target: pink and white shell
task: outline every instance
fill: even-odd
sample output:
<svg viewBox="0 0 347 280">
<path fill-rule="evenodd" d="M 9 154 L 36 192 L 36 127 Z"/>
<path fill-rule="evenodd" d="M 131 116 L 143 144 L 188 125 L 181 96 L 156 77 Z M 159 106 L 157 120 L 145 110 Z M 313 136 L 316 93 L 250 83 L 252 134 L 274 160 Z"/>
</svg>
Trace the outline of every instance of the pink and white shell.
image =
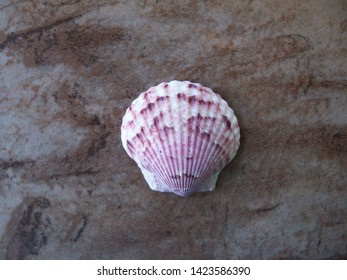
<svg viewBox="0 0 347 280">
<path fill-rule="evenodd" d="M 225 100 L 208 88 L 197 83 L 174 81 L 167 83 L 162 83 L 140 94 L 138 98 L 133 101 L 123 118 L 121 130 L 122 143 L 127 153 L 138 165 L 152 190 L 164 192 L 171 192 L 184 197 L 194 192 L 209 191 L 214 190 L 219 173 L 235 156 L 240 144 L 240 131 L 237 119 Z"/>
</svg>

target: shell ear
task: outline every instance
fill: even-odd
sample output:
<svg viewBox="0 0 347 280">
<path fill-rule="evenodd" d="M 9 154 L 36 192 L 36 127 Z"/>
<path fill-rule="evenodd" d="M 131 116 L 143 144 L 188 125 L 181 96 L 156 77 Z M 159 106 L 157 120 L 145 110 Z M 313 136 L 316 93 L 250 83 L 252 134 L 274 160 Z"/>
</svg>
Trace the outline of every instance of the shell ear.
<svg viewBox="0 0 347 280">
<path fill-rule="evenodd" d="M 233 111 L 221 97 L 210 89 L 199 84 L 188 82 L 173 81 L 168 83 L 162 83 L 142 93 L 135 99 L 123 118 L 121 130 L 122 143 L 129 156 L 136 161 L 151 189 L 157 191 L 174 193 L 181 196 L 185 196 L 195 192 L 214 190 L 219 173 L 234 157 L 239 146 L 240 132 L 237 119 Z"/>
</svg>

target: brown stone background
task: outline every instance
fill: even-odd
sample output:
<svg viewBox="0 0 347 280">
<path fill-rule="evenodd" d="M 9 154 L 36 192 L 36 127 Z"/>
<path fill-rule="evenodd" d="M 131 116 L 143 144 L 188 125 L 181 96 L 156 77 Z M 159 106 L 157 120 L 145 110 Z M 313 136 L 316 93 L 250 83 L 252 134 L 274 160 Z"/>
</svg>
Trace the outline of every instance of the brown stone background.
<svg viewBox="0 0 347 280">
<path fill-rule="evenodd" d="M 0 7 L 0 259 L 21 259 L 338 259 L 347 258 L 347 2 L 343 0 L 277 1 L 155 1 L 1 0 Z M 125 153 L 120 140 L 121 118 L 133 99 L 151 86 L 174 79 L 198 82 L 221 94 L 235 111 L 241 127 L 241 147 L 235 159 L 221 173 L 216 190 L 211 193 L 198 193 L 186 198 L 150 191 L 136 165 Z"/>
</svg>

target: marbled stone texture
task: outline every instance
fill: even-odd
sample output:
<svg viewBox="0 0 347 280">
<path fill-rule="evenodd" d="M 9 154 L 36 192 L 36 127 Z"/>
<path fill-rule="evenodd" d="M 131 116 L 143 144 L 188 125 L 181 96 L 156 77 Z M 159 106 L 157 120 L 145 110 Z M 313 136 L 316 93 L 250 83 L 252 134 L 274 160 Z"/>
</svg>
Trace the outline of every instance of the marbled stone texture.
<svg viewBox="0 0 347 280">
<path fill-rule="evenodd" d="M 127 1 L 87 1 L 1 0 L 0 6 L 0 259 L 336 259 L 347 258 L 347 2 L 343 0 L 275 1 L 166 1 L 159 0 Z M 150 190 L 135 163 L 125 153 L 120 140 L 121 119 L 132 100 L 149 87 L 173 79 L 197 82 L 209 87 L 226 99 L 235 112 L 241 128 L 241 146 L 235 159 L 221 172 L 215 192 L 198 193 L 186 198 Z"/>
</svg>

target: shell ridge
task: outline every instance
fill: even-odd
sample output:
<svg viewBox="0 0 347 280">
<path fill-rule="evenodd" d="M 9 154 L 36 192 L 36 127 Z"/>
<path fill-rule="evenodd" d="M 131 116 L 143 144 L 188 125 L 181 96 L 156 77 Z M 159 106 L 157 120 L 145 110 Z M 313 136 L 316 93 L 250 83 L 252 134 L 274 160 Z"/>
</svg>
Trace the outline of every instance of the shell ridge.
<svg viewBox="0 0 347 280">
<path fill-rule="evenodd" d="M 194 127 L 195 131 L 196 129 L 195 136 L 198 140 L 197 143 L 196 148 L 198 151 L 193 170 L 193 174 L 198 177 L 197 183 L 198 183 L 202 180 L 200 172 L 201 160 L 202 157 L 205 152 L 205 146 L 206 142 L 205 137 L 201 137 L 200 129 L 198 129 L 199 125 L 202 128 L 204 123 L 201 121 L 205 119 L 206 118 L 199 118 L 199 116 L 197 116 L 196 120 L 196 124 Z"/>
<path fill-rule="evenodd" d="M 158 156 L 158 161 L 156 162 L 159 167 L 160 165 L 165 172 L 161 175 L 162 182 L 163 180 L 165 183 L 165 184 L 169 185 L 172 183 L 172 179 L 170 175 L 171 171 L 170 173 L 169 162 L 165 159 L 167 159 L 166 152 L 166 148 L 164 147 L 163 140 L 159 138 L 155 143 L 154 147 L 157 146 L 156 153 Z M 156 130 L 159 135 L 159 130 L 157 126 Z M 159 154 L 158 152 L 159 150 Z"/>
<path fill-rule="evenodd" d="M 187 150 L 187 129 L 182 129 L 180 135 L 181 133 L 181 141 L 180 139 L 181 147 L 181 161 L 180 180 L 181 184 L 179 189 L 185 193 L 190 190 L 189 189 L 189 178 L 187 175 L 187 163 L 186 158 Z M 188 104 L 186 100 L 185 99 L 182 103 L 180 115 L 180 122 L 183 127 L 187 128 L 185 124 L 185 118 L 187 117 L 186 114 L 188 115 Z M 188 87 L 187 83 L 184 83 L 184 85 L 180 91 L 186 96 L 190 95 L 188 90 L 187 92 Z"/>
<path fill-rule="evenodd" d="M 201 180 L 201 175 L 199 171 L 200 169 L 201 162 L 201 158 L 203 155 L 205 151 L 205 143 L 206 145 L 205 137 L 201 137 L 201 128 L 202 130 L 204 126 L 204 122 L 201 120 L 206 120 L 205 118 L 200 115 L 200 113 L 198 113 L 196 117 L 196 124 L 194 127 L 195 131 L 196 129 L 195 137 L 198 139 L 196 148 L 198 151 L 193 171 L 193 174 L 198 177 L 197 183 L 199 183 Z"/>
<path fill-rule="evenodd" d="M 220 140 L 223 139 L 224 143 L 224 145 L 219 145 L 219 149 L 215 149 L 214 153 L 211 156 L 213 159 L 209 166 L 206 166 L 206 169 L 203 171 L 210 174 L 216 173 L 216 170 L 219 170 L 221 165 L 225 165 L 229 163 L 232 159 L 231 157 L 225 148 L 226 147 L 230 147 L 230 145 L 234 146 L 233 142 L 235 142 L 233 137 L 226 137 L 222 138 L 223 133 L 220 133 L 220 134 L 219 138 L 217 138 L 215 143 L 223 142 Z"/>
<path fill-rule="evenodd" d="M 202 137 L 200 136 L 201 141 L 200 142 L 201 146 L 197 147 L 199 148 L 199 153 L 196 166 L 195 167 L 195 172 L 194 172 L 199 178 L 198 182 L 199 181 L 200 182 L 202 178 L 201 179 L 202 174 L 200 172 L 201 167 L 202 163 L 202 160 L 204 157 L 206 149 L 206 147 L 208 144 L 206 137 Z M 206 118 L 203 118 L 203 119 L 199 121 L 201 127 L 204 127 L 206 120 Z M 198 134 L 199 136 L 199 133 Z"/>
<path fill-rule="evenodd" d="M 223 110 L 221 114 L 225 124 L 220 126 L 217 135 L 218 136 L 216 139 L 215 144 L 222 143 L 224 143 L 224 145 L 219 145 L 219 149 L 217 150 L 216 150 L 215 154 L 210 156 L 215 159 L 214 160 L 211 164 L 211 166 L 209 172 L 214 173 L 213 166 L 217 164 L 216 170 L 220 169 L 218 168 L 220 164 L 217 165 L 219 157 L 220 158 L 222 163 L 224 157 L 225 159 L 225 164 L 229 163 L 232 159 L 228 152 L 227 153 L 226 147 L 230 147 L 230 146 L 235 139 L 232 128 L 228 126 L 229 122 L 230 124 L 235 120 L 237 121 L 232 109 L 228 106 L 227 102 L 222 99 L 220 96 L 221 102 L 219 103 L 223 104 Z M 225 157 L 222 156 L 224 153 Z"/>
<path fill-rule="evenodd" d="M 172 158 L 168 159 L 171 161 L 173 169 L 172 174 L 172 185 L 170 185 L 174 188 L 178 188 L 179 184 L 177 180 L 177 176 L 179 168 L 179 161 L 178 163 L 179 157 L 179 151 L 176 144 L 173 144 L 174 148 L 171 154 L 172 156 L 173 154 Z M 171 133 L 169 139 L 169 143 L 177 143 L 177 139 L 176 139 L 178 131 L 176 131 L 175 125 L 174 127 L 173 125 L 174 129 L 173 133 Z M 172 105 L 172 99 L 171 102 L 169 104 L 169 110 L 168 114 L 172 120 L 175 116 L 174 115 L 174 108 Z M 174 97 L 169 97 L 172 98 L 176 98 Z"/>
<path fill-rule="evenodd" d="M 191 117 L 189 113 L 189 103 L 185 101 L 185 109 L 187 114 L 186 123 L 185 121 L 186 130 L 185 128 L 186 138 L 185 143 L 186 147 L 184 156 L 184 160 L 186 164 L 185 166 L 184 173 L 185 171 L 186 188 L 187 190 L 191 190 L 194 186 L 194 184 L 196 180 L 195 176 L 191 173 L 192 162 L 191 157 L 192 148 L 195 148 L 191 146 L 191 140 L 189 128 L 189 118 Z M 191 84 L 192 83 L 188 82 L 186 84 L 187 95 L 188 95 Z M 194 91 L 193 90 L 191 94 L 192 96 Z"/>
<path fill-rule="evenodd" d="M 138 126 L 142 127 L 148 136 L 150 141 L 149 142 L 148 147 L 152 152 L 152 159 L 150 159 L 151 165 L 153 169 L 154 165 L 156 170 L 157 170 L 158 174 L 165 183 L 168 184 L 172 183 L 172 179 L 166 170 L 169 170 L 167 161 L 162 153 L 165 149 L 163 144 L 161 140 L 155 141 L 154 135 L 160 135 L 158 124 L 159 120 L 159 115 L 153 114 L 149 111 L 145 111 L 145 115 L 141 115 L 138 111 L 138 115 L 143 122 L 147 119 L 151 119 L 151 127 L 147 128 L 141 124 L 143 123 L 136 121 Z M 149 92 L 150 90 L 140 95 L 143 100 L 145 98 L 145 94 Z M 154 101 L 152 102 L 149 101 L 149 104 L 155 104 L 152 106 L 157 106 Z M 158 119 L 158 122 L 154 121 Z"/>
<path fill-rule="evenodd" d="M 199 169 L 199 173 L 202 174 L 206 174 L 203 176 L 203 180 L 204 179 L 210 175 L 203 172 L 206 166 L 210 165 L 213 158 L 210 157 L 211 153 L 212 151 L 213 153 L 214 146 L 214 144 L 213 146 L 215 140 L 213 136 L 219 130 L 215 128 L 219 126 L 211 126 L 213 127 L 208 127 L 211 129 L 209 133 L 209 137 L 206 149 L 204 150 L 204 154 L 202 159 L 201 160 L 201 164 Z M 219 108 L 218 104 L 214 105 L 216 106 L 211 106 L 208 111 L 208 115 L 217 115 Z M 208 122 L 208 117 L 203 119 L 206 121 L 204 122 Z"/>
<path fill-rule="evenodd" d="M 221 161 L 219 164 L 218 159 L 219 158 L 223 159 L 222 158 L 221 156 L 220 158 L 220 154 L 223 153 L 224 150 L 222 150 L 216 155 L 216 159 L 214 163 L 215 164 L 219 166 L 224 166 L 231 162 L 231 160 L 235 157 L 236 153 L 236 149 L 234 152 L 235 147 L 239 145 L 239 142 L 237 138 L 233 134 L 231 138 L 230 137 L 226 145 L 227 146 L 232 146 L 232 148 L 233 152 L 227 154 L 226 161 Z M 236 118 L 235 115 L 234 118 Z M 225 151 L 224 153 L 226 153 Z"/>
<path fill-rule="evenodd" d="M 189 158 L 189 166 L 188 173 L 191 175 L 196 176 L 195 171 L 194 173 L 196 163 L 197 145 L 197 139 L 198 139 L 196 135 L 197 134 L 197 130 L 195 129 L 197 126 L 197 118 L 194 118 L 193 120 L 193 124 L 189 128 L 189 119 L 187 120 L 188 132 L 191 128 L 190 132 L 191 134 L 190 141 L 193 142 L 193 143 L 190 148 L 192 153 L 191 158 L 190 160 Z M 191 179 L 192 183 L 191 183 L 193 186 L 194 180 L 192 179 Z M 198 180 L 196 179 L 195 179 L 196 182 Z M 195 116 L 191 116 L 191 118 L 193 117 Z"/>
<path fill-rule="evenodd" d="M 204 150 L 203 157 L 198 161 L 201 162 L 201 163 L 197 172 L 200 174 L 203 174 L 201 180 L 203 180 L 210 176 L 211 174 L 204 173 L 204 167 L 210 165 L 211 161 L 214 159 L 210 157 L 211 152 L 213 151 L 214 147 L 213 143 L 215 142 L 214 136 L 218 130 L 218 126 L 210 126 L 209 124 L 210 116 L 213 115 L 218 115 L 218 111 L 220 110 L 220 107 L 218 102 L 213 101 L 212 105 L 208 108 L 207 112 L 207 116 L 203 118 L 204 122 L 202 126 L 205 130 L 210 129 L 208 133 L 205 138 L 207 138 L 207 145 L 205 149 L 202 150 Z M 199 136 L 203 138 L 203 135 Z M 218 95 L 217 98 L 219 99 Z"/>
<path fill-rule="evenodd" d="M 157 160 L 156 155 L 155 157 L 155 152 L 152 146 L 151 145 L 148 149 L 150 156 L 149 160 L 145 160 L 146 162 L 146 167 L 142 164 L 141 159 L 138 160 L 138 164 L 143 168 L 147 170 L 152 173 L 155 172 L 159 175 L 159 176 L 164 177 L 165 171 L 163 168 L 163 166 L 159 164 L 156 164 Z M 145 157 L 146 158 L 143 153 L 142 158 L 143 161 Z"/>
<path fill-rule="evenodd" d="M 174 144 L 174 152 L 175 158 L 173 162 L 174 162 L 174 172 L 173 176 L 177 176 L 180 167 L 179 160 L 179 156 L 178 145 Z M 170 114 L 171 118 L 173 117 L 173 113 L 174 109 L 172 102 L 170 102 L 169 107 Z M 172 143 L 177 143 L 177 137 L 178 132 L 177 132 L 172 135 Z M 173 187 L 178 189 L 179 187 L 176 178 L 175 184 L 174 182 Z M 169 85 L 169 87 L 171 86 L 172 88 L 172 85 Z M 177 97 L 172 97 L 175 98 Z"/>
<path fill-rule="evenodd" d="M 195 122 L 193 128 L 192 128 L 194 132 L 195 143 L 196 143 L 194 147 L 195 151 L 194 150 L 194 155 L 192 171 L 192 175 L 198 177 L 197 181 L 200 181 L 199 175 L 197 172 L 197 167 L 199 164 L 199 160 L 201 151 L 202 151 L 201 147 L 202 143 L 202 138 L 200 137 L 198 137 L 198 124 L 199 120 L 197 117 L 193 119 Z"/>
<path fill-rule="evenodd" d="M 220 156 L 224 153 L 223 152 L 221 148 L 220 150 L 215 152 L 213 155 L 214 159 L 210 164 L 210 165 L 203 171 L 209 174 L 213 174 L 219 170 L 221 165 L 225 165 L 229 163 L 227 162 L 230 162 L 229 157 L 228 158 Z"/>
<path fill-rule="evenodd" d="M 177 133 L 178 137 L 178 143 L 181 143 L 181 145 L 178 145 L 179 149 L 179 168 L 178 172 L 179 178 L 179 190 L 184 192 L 184 175 L 183 177 L 184 162 L 183 158 L 184 152 L 183 137 L 184 129 L 183 129 Z M 180 112 L 178 112 L 179 118 L 179 125 L 183 126 L 183 120 L 182 111 L 180 107 Z"/>
<path fill-rule="evenodd" d="M 167 145 L 164 144 L 168 141 L 164 141 L 163 137 L 164 138 L 166 139 L 166 134 L 161 133 L 161 131 L 165 131 L 164 127 L 160 129 L 159 128 L 160 121 L 158 121 L 158 125 L 156 126 L 155 127 L 155 132 L 156 132 L 158 136 L 158 140 L 154 142 L 155 145 L 160 155 L 160 162 L 158 162 L 159 165 L 164 167 L 163 168 L 167 171 L 163 174 L 167 175 L 162 178 L 166 180 L 163 180 L 167 186 L 174 184 L 174 180 L 172 177 L 173 172 L 174 174 L 174 170 L 172 168 L 167 149 Z M 164 125 L 164 120 L 161 120 Z"/>
<path fill-rule="evenodd" d="M 184 130 L 186 135 L 185 139 L 185 151 L 184 158 L 185 166 L 184 170 L 186 183 L 186 188 L 188 192 L 195 187 L 196 178 L 195 178 L 194 174 L 191 173 L 191 170 L 192 160 L 190 160 L 191 155 L 189 154 L 191 153 L 190 138 L 189 124 L 190 112 L 190 107 L 189 102 L 186 101 L 185 104 L 186 117 L 184 126 L 185 125 L 186 129 Z M 195 92 L 189 90 L 192 83 L 188 82 L 186 84 L 186 89 L 187 95 L 194 95 Z"/>
<path fill-rule="evenodd" d="M 186 159 L 185 161 L 186 155 L 186 148 L 187 144 L 186 139 L 186 129 L 182 129 L 181 132 L 181 140 L 182 146 L 181 144 L 182 150 L 181 158 L 182 164 L 182 170 L 180 174 L 181 176 L 182 184 L 180 187 L 183 192 L 186 192 L 189 187 L 187 184 L 188 180 L 188 178 L 189 177 L 185 176 L 186 172 Z M 186 107 L 187 103 L 185 102 L 184 101 L 181 107 L 181 114 L 182 119 L 184 119 L 185 116 L 184 115 L 186 111 Z M 182 91 L 183 93 L 185 92 L 183 91 Z M 182 121 L 183 124 L 183 120 Z"/>
<path fill-rule="evenodd" d="M 150 143 L 147 147 L 141 139 L 140 142 L 142 143 L 137 143 L 137 146 L 140 147 L 141 152 L 144 146 L 146 146 L 147 150 L 150 154 L 151 157 L 148 162 L 146 159 L 148 166 L 152 169 L 152 173 L 154 171 L 163 178 L 165 178 L 165 172 L 164 165 L 160 164 L 157 163 L 158 160 L 161 160 L 155 155 L 159 154 L 155 151 L 153 144 L 151 145 Z M 153 140 L 151 135 L 152 135 L 151 131 L 144 126 L 140 126 L 142 124 L 137 121 L 135 121 L 137 125 L 139 125 L 142 129 L 143 127 L 143 133 L 150 139 L 148 140 Z M 142 159 L 138 158 L 138 160 L 134 160 L 139 164 L 140 163 L 142 167 L 144 167 L 142 163 L 141 162 Z M 142 157 L 142 158 L 146 158 L 144 153 L 143 152 L 141 153 Z M 136 142 L 136 136 L 134 136 L 131 140 L 131 142 L 134 138 Z M 149 141 L 151 142 L 153 143 L 153 141 Z M 146 168 L 149 172 L 148 168 Z"/>
<path fill-rule="evenodd" d="M 170 131 L 166 131 L 165 128 L 165 121 L 163 121 L 164 125 L 164 136 L 166 140 L 168 151 L 168 155 L 165 151 L 165 156 L 169 166 L 170 180 L 170 184 L 173 185 L 174 185 L 174 178 L 171 177 L 174 176 L 175 172 L 174 160 L 173 162 L 172 157 L 172 152 L 170 142 L 171 144 L 171 135 Z M 167 91 L 169 86 L 169 84 L 167 83 L 162 83 L 158 86 L 162 89 L 163 93 L 162 97 L 167 97 L 166 102 L 168 103 L 168 107 L 171 108 L 171 97 L 169 96 Z M 170 108 L 169 113 L 172 118 L 171 110 Z M 162 108 L 164 109 L 167 107 L 163 106 Z M 165 116 L 162 117 L 165 118 Z"/>
<path fill-rule="evenodd" d="M 162 159 L 160 163 L 168 172 L 166 172 L 167 176 L 166 177 L 167 179 L 166 184 L 170 185 L 173 184 L 173 180 L 174 181 L 171 175 L 173 173 L 170 165 L 171 161 L 170 163 L 169 157 L 167 153 L 166 145 L 164 143 L 167 141 L 163 141 L 164 136 L 166 139 L 166 135 L 164 132 L 163 136 L 159 136 L 160 134 L 160 130 L 164 131 L 164 127 L 161 129 L 159 129 L 159 125 L 160 123 L 159 121 L 158 126 L 155 126 L 155 129 L 158 135 L 158 141 L 156 142 L 158 146 L 159 150 L 159 152 L 161 155 L 161 159 Z M 159 145 L 160 143 L 160 147 Z"/>
<path fill-rule="evenodd" d="M 194 177 L 189 173 L 189 169 L 188 165 L 191 163 L 187 159 L 189 156 L 189 128 L 188 121 L 190 116 L 188 99 L 189 100 L 191 96 L 194 96 L 192 92 L 189 91 L 189 87 L 191 83 L 185 82 L 180 95 L 184 97 L 182 101 L 179 101 L 182 103 L 180 115 L 180 122 L 185 129 L 182 129 L 181 138 L 179 143 L 182 143 L 181 148 L 182 146 L 181 154 L 180 159 L 181 157 L 181 166 L 179 174 L 180 174 L 180 189 L 184 192 L 189 192 L 193 185 Z M 179 95 L 176 96 L 179 98 Z"/>
<path fill-rule="evenodd" d="M 173 156 L 172 148 L 170 144 L 172 140 L 172 139 L 171 135 L 175 132 L 171 133 L 168 130 L 165 134 L 166 143 L 169 143 L 167 144 L 168 150 L 168 155 L 166 155 L 167 159 L 168 163 L 169 161 L 170 172 L 170 176 L 172 180 L 171 181 L 171 185 L 174 185 L 174 178 L 171 177 L 175 175 L 175 164 Z M 171 111 L 170 114 L 171 116 Z"/>
<path fill-rule="evenodd" d="M 214 173 L 213 167 L 219 159 L 224 157 L 219 156 L 223 154 L 224 150 L 223 146 L 218 144 L 223 142 L 224 146 L 228 147 L 227 143 L 224 143 L 221 139 L 225 138 L 224 137 L 228 139 L 227 135 L 224 134 L 228 132 L 228 128 L 223 125 L 219 125 L 221 126 L 215 126 L 214 129 L 214 135 L 216 135 L 215 139 L 211 139 L 211 144 L 210 149 L 209 149 L 207 158 L 212 160 L 208 160 L 204 161 L 204 164 L 201 171 L 203 173 L 207 176 Z M 219 108 L 222 111 L 220 113 L 222 119 L 226 114 L 227 109 L 228 111 L 228 106 L 223 106 L 223 108 L 220 108 L 221 107 L 220 105 L 218 109 L 217 107 L 217 113 Z M 217 150 L 217 144 L 219 148 Z"/>
</svg>

